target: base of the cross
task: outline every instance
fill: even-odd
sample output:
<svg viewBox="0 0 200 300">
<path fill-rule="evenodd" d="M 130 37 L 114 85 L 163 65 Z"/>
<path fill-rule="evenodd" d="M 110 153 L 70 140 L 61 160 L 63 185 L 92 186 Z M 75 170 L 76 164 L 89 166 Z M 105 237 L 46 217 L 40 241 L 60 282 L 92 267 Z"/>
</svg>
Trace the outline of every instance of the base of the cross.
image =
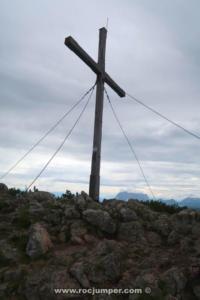
<svg viewBox="0 0 200 300">
<path fill-rule="evenodd" d="M 90 175 L 90 181 L 89 192 L 89 196 L 94 200 L 98 202 L 99 200 L 99 190 L 100 180 L 100 176 L 96 175 Z"/>
</svg>

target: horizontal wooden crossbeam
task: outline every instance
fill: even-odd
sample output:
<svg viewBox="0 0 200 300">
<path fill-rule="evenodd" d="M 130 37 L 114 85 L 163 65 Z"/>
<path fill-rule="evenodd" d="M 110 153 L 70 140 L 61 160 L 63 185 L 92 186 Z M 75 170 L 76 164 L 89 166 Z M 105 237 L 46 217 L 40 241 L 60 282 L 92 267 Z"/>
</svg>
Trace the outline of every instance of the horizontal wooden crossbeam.
<svg viewBox="0 0 200 300">
<path fill-rule="evenodd" d="M 105 82 L 121 97 L 125 97 L 126 94 L 124 90 L 119 87 L 118 84 L 105 72 L 104 74 L 98 64 L 92 59 L 78 43 L 70 36 L 65 39 L 65 45 L 71 50 L 88 65 L 97 75 L 100 74 L 101 74 Z"/>
</svg>

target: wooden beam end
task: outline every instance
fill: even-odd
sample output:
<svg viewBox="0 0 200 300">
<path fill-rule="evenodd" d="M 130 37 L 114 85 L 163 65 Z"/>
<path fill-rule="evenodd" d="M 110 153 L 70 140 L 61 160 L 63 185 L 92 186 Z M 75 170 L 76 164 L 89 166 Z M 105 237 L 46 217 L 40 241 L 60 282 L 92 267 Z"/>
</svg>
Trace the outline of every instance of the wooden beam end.
<svg viewBox="0 0 200 300">
<path fill-rule="evenodd" d="M 71 36 L 69 36 L 65 38 L 64 44 L 67 46 L 70 44 L 71 44 L 71 43 L 73 39 Z"/>
</svg>

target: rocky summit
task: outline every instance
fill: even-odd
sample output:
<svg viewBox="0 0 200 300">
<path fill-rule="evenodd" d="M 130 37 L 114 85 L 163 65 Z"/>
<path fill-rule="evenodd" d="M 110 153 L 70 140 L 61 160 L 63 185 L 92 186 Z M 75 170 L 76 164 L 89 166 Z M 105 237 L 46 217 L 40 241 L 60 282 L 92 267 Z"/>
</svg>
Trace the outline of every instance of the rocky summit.
<svg viewBox="0 0 200 300">
<path fill-rule="evenodd" d="M 155 204 L 151 206 L 136 200 L 123 201 L 119 200 L 105 200 L 101 203 L 95 202 L 85 193 L 73 195 L 69 192 L 58 198 L 47 192 L 37 191 L 25 193 L 14 189 L 9 189 L 4 185 L 0 183 L 0 299 L 21 300 L 87 299 L 106 300 L 122 299 L 133 300 L 151 299 L 160 300 L 196 300 L 200 299 L 200 212 L 190 209 L 158 210 Z M 134 291 L 141 288 L 142 293 L 96 293 L 95 295 L 77 294 L 77 290 L 85 291 L 92 288 L 110 290 L 115 289 Z M 74 289 L 64 293 L 62 289 Z"/>
</svg>

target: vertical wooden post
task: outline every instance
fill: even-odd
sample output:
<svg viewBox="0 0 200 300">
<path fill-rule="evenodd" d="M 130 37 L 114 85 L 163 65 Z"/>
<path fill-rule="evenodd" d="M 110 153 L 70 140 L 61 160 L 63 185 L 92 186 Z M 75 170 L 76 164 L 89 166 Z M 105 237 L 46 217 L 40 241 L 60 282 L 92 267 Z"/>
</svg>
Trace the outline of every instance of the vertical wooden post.
<svg viewBox="0 0 200 300">
<path fill-rule="evenodd" d="M 89 193 L 90 197 L 99 202 L 100 179 L 100 174 L 101 152 L 102 129 L 103 108 L 104 94 L 104 85 L 105 63 L 106 41 L 107 31 L 105 28 L 101 28 L 99 32 L 99 39 L 98 60 L 98 64 L 101 70 L 101 73 L 97 75 L 96 101 L 95 112 L 94 136 L 93 139 L 93 147 L 92 160 L 90 180 Z"/>
<path fill-rule="evenodd" d="M 65 45 L 68 47 L 80 58 L 97 74 L 96 104 L 95 111 L 94 135 L 93 140 L 93 147 L 92 160 L 90 180 L 89 190 L 89 194 L 93 199 L 97 201 L 99 200 L 100 180 L 100 174 L 101 152 L 102 128 L 103 109 L 104 87 L 104 82 L 108 84 L 120 97 L 125 97 L 125 91 L 119 87 L 119 86 L 105 71 L 105 62 L 106 42 L 107 32 L 106 28 L 101 28 L 99 34 L 99 41 L 98 60 L 97 64 L 80 45 L 69 35 L 65 40 Z"/>
</svg>

